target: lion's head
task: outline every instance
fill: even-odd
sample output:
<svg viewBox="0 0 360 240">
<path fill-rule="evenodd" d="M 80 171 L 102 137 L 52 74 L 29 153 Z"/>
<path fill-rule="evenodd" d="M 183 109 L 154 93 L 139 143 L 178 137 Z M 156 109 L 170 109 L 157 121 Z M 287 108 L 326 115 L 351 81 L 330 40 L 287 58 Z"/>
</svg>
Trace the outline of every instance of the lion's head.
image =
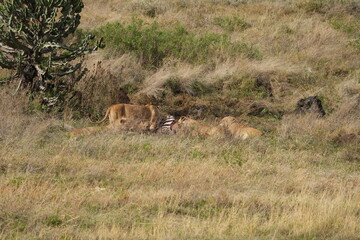
<svg viewBox="0 0 360 240">
<path fill-rule="evenodd" d="M 220 121 L 219 126 L 222 127 L 228 127 L 232 124 L 237 122 L 235 117 L 230 116 L 226 116 L 228 117 L 225 117 Z"/>
</svg>

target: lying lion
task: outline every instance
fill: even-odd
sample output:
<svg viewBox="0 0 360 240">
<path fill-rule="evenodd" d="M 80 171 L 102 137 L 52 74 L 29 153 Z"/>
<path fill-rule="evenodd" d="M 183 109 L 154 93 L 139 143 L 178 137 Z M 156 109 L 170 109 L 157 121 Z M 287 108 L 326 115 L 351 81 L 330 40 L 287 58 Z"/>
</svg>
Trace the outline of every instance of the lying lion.
<svg viewBox="0 0 360 240">
<path fill-rule="evenodd" d="M 244 140 L 250 137 L 255 137 L 260 136 L 264 133 L 262 131 L 254 128 L 243 125 L 237 122 L 235 118 L 230 116 L 229 116 L 222 119 L 219 124 L 219 127 L 223 128 L 230 136 L 236 139 L 240 139 Z"/>
<path fill-rule="evenodd" d="M 157 128 L 158 123 L 160 119 L 160 114 L 158 109 L 156 106 L 148 104 L 149 105 L 143 105 L 121 104 L 117 104 L 111 106 L 108 108 L 104 117 L 101 121 L 95 123 L 100 124 L 105 121 L 108 116 L 109 118 L 110 125 L 117 124 L 116 121 L 120 122 L 125 122 L 130 125 L 135 121 L 141 121 L 145 122 L 147 121 L 150 123 L 149 130 L 154 132 Z"/>
<path fill-rule="evenodd" d="M 176 134 L 181 135 L 199 136 L 202 137 L 216 136 L 220 136 L 224 135 L 224 134 L 221 128 L 217 127 L 208 126 L 202 125 L 199 121 L 183 116 L 178 120 L 178 122 L 174 124 L 172 128 L 175 132 Z"/>
<path fill-rule="evenodd" d="M 75 129 L 69 132 L 69 136 L 73 137 L 82 136 L 84 136 L 89 135 L 103 130 L 107 127 L 87 127 L 85 128 Z"/>
</svg>

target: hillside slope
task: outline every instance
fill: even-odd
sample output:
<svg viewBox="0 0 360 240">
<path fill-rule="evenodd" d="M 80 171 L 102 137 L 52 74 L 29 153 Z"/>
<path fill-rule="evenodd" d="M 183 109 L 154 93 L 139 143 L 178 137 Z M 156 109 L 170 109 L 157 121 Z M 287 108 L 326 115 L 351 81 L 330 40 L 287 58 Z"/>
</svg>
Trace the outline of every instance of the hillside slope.
<svg viewBox="0 0 360 240">
<path fill-rule="evenodd" d="M 359 75 L 359 42 L 360 30 L 358 4 L 354 1 L 334 1 L 330 3 L 326 1 L 244 1 L 162 1 L 100 1 L 88 3 L 84 11 L 82 25 L 83 29 L 92 29 L 102 26 L 106 23 L 113 23 L 106 27 L 102 27 L 100 33 L 108 39 L 107 47 L 104 52 L 95 54 L 90 60 L 89 67 L 101 59 L 103 68 L 118 80 L 112 81 L 112 85 L 129 85 L 138 92 L 157 97 L 157 103 L 165 105 L 183 92 L 186 96 L 178 96 L 182 102 L 184 97 L 191 104 L 202 99 L 201 103 L 214 112 L 216 106 L 205 97 L 211 95 L 211 99 L 221 98 L 217 102 L 230 102 L 235 99 L 246 106 L 236 106 L 243 109 L 251 102 L 259 102 L 284 111 L 293 109 L 297 100 L 302 97 L 312 95 L 321 95 L 329 112 L 334 110 L 341 99 L 338 90 L 341 86 L 358 83 Z M 133 46 L 125 45 L 126 37 L 131 35 L 130 30 L 117 31 L 114 25 L 117 21 L 135 27 L 133 16 L 150 24 L 155 22 L 159 25 L 153 35 L 139 29 L 138 33 L 145 43 L 135 38 Z M 203 42 L 198 48 L 196 40 L 191 47 L 185 45 L 180 49 L 174 49 L 169 42 L 175 41 L 178 47 L 179 42 L 190 40 L 177 33 L 164 38 L 158 37 L 166 31 L 174 31 L 180 26 L 195 38 L 202 38 Z M 255 84 L 258 79 L 270 83 L 273 98 L 269 98 L 265 90 Z M 230 41 L 222 44 L 208 39 L 224 36 L 229 37 Z M 145 58 L 150 54 L 160 56 L 162 61 L 156 64 Z M 197 55 L 204 55 L 202 59 L 194 58 L 188 48 L 193 48 Z M 243 48 L 236 52 L 235 44 L 243 44 Z M 161 56 L 161 46 L 167 49 L 165 56 Z M 151 28 L 148 24 L 141 29 Z M 189 99 L 189 94 L 197 99 Z M 142 100 L 134 97 L 134 102 Z M 237 116 L 245 112 L 236 112 Z M 123 52 L 129 55 L 122 56 Z"/>
</svg>

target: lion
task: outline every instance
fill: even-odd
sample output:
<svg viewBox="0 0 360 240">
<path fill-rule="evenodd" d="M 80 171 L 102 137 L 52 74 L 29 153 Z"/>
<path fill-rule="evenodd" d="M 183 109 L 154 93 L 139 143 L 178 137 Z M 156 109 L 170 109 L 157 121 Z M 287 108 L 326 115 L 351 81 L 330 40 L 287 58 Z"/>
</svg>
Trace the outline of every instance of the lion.
<svg viewBox="0 0 360 240">
<path fill-rule="evenodd" d="M 105 121 L 108 116 L 109 118 L 110 125 L 117 124 L 116 121 L 123 122 L 130 124 L 134 121 L 141 121 L 145 122 L 147 121 L 150 123 L 149 130 L 154 132 L 157 128 L 158 123 L 160 119 L 160 113 L 157 107 L 151 104 L 145 105 L 120 104 L 119 104 L 116 104 L 111 106 L 107 109 L 106 113 L 103 119 L 98 122 L 94 123 L 99 124 Z"/>
<path fill-rule="evenodd" d="M 123 119 L 119 119 L 105 127 L 112 130 L 128 131 L 132 131 L 142 133 L 146 132 L 150 132 L 150 125 L 151 127 L 150 121 L 144 120 L 134 120 L 130 122 Z"/>
<path fill-rule="evenodd" d="M 198 136 L 202 137 L 219 136 L 224 135 L 224 134 L 221 128 L 217 127 L 209 126 L 202 125 L 199 121 L 183 116 L 178 120 L 178 122 L 174 124 L 172 128 L 176 134 L 183 135 Z"/>
<path fill-rule="evenodd" d="M 237 122 L 235 118 L 230 116 L 226 117 L 225 117 L 219 122 L 219 127 L 223 128 L 230 136 L 236 139 L 240 139 L 244 140 L 250 137 L 257 137 L 262 135 L 263 133 L 262 131 L 254 128 L 243 125 Z"/>
<path fill-rule="evenodd" d="M 105 127 L 87 127 L 85 128 L 75 129 L 69 132 L 69 135 L 70 137 L 83 136 L 89 135 L 100 131 L 105 129 Z"/>
</svg>

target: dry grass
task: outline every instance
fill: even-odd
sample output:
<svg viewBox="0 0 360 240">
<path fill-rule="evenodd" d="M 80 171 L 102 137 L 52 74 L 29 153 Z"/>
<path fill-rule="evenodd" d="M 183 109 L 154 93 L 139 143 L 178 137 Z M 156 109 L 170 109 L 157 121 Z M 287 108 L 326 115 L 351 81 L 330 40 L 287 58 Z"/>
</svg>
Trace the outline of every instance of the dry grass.
<svg viewBox="0 0 360 240">
<path fill-rule="evenodd" d="M 246 142 L 217 139 L 180 138 L 175 136 L 142 135 L 133 133 L 100 133 L 77 139 L 67 137 L 63 122 L 40 115 L 26 115 L 22 106 L 3 90 L 1 94 L 0 156 L 0 217 L 1 239 L 161 239 L 358 239 L 360 200 L 359 156 L 357 151 L 349 152 L 350 148 L 359 147 L 351 144 L 339 145 L 333 143 L 326 132 L 333 124 L 331 118 L 318 120 L 308 117 L 285 119 L 277 132 L 267 135 L 260 139 Z"/>
<path fill-rule="evenodd" d="M 346 24 L 359 18 L 358 2 L 354 1 L 331 1 L 334 5 L 314 5 L 308 0 L 287 1 L 185 0 L 104 0 L 94 1 L 86 0 L 81 27 L 92 30 L 108 22 L 130 22 L 133 14 L 149 22 L 158 21 L 161 27 L 168 28 L 180 24 L 190 31 L 199 34 L 212 32 L 229 34 L 232 40 L 244 42 L 259 49 L 263 59 L 251 60 L 241 55 L 234 57 L 209 57 L 209 62 L 192 64 L 169 58 L 158 68 L 146 68 L 132 55 L 109 54 L 109 48 L 89 56 L 86 65 L 91 71 L 76 88 L 83 93 L 85 107 L 99 114 L 116 99 L 118 89 L 125 88 L 130 94 L 131 102 L 157 103 L 163 112 L 188 113 L 191 106 L 208 107 L 198 116 L 212 123 L 214 118 L 229 114 L 239 117 L 249 125 L 265 131 L 265 137 L 248 141 L 231 141 L 225 138 L 214 139 L 182 138 L 175 136 L 144 135 L 133 133 L 96 133 L 85 137 L 71 138 L 67 134 L 71 126 L 82 127 L 90 125 L 86 119 L 76 121 L 66 116 L 65 120 L 29 110 L 26 96 L 11 96 L 15 86 L 0 86 L 0 239 L 308 239 L 360 239 L 360 154 L 359 144 L 360 126 L 359 50 L 350 44 L 357 36 L 358 30 L 337 29 L 333 27 L 335 17 L 341 16 Z M 298 99 L 311 95 L 320 95 L 328 115 L 322 119 L 307 115 L 298 117 L 287 113 L 283 118 L 246 116 L 250 104 L 258 103 L 285 113 L 293 111 Z M 244 19 L 252 27 L 231 31 L 216 24 L 215 18 L 234 16 Z M 259 78 L 266 79 L 271 83 L 273 97 L 263 96 L 246 85 Z M 175 81 L 178 94 L 168 82 Z M 205 89 L 195 90 L 193 84 L 199 84 Z M 1 69 L 0 78 L 10 74 Z M 341 137 L 354 134 L 357 139 Z M 102 67 L 96 67 L 100 60 Z"/>
</svg>

